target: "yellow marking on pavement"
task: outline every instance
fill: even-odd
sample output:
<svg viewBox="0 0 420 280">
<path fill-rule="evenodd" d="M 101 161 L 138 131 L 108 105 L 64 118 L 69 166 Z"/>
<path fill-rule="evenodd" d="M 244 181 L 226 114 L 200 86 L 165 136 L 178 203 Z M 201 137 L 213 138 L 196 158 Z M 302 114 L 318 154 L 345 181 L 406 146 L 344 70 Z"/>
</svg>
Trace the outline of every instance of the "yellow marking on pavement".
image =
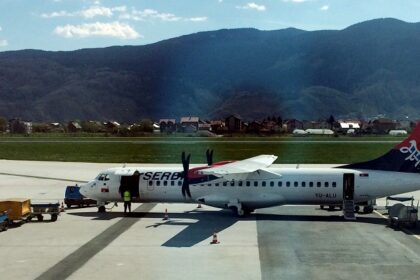
<svg viewBox="0 0 420 280">
<path fill-rule="evenodd" d="M 405 228 L 401 228 L 401 230 L 408 234 L 412 235 L 414 237 L 419 240 L 420 240 L 420 236 L 415 234 L 411 231 Z M 379 211 L 374 210 L 374 214 L 375 213 L 381 217 L 385 219 L 387 219 L 389 218 L 385 216 L 378 212 Z"/>
<path fill-rule="evenodd" d="M 389 219 L 387 217 L 383 215 L 379 212 L 375 210 L 374 211 L 375 213 L 381 217 L 385 219 Z"/>
</svg>

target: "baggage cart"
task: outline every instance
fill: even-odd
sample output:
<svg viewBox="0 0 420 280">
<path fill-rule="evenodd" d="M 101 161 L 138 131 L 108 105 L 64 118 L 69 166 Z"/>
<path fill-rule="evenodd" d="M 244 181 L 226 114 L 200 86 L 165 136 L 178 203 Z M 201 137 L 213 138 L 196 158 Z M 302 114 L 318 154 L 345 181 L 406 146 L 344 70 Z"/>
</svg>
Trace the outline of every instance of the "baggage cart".
<svg viewBox="0 0 420 280">
<path fill-rule="evenodd" d="M 410 226 L 414 229 L 417 225 L 418 215 L 418 202 L 416 207 L 414 204 L 414 197 L 386 197 L 386 208 L 388 211 L 388 222 L 390 227 Z M 398 202 L 396 204 L 390 205 L 392 201 Z"/>
<path fill-rule="evenodd" d="M 376 204 L 376 199 L 373 200 L 365 201 L 355 203 L 355 207 L 354 211 L 357 212 L 359 212 L 362 206 L 363 208 L 363 214 L 367 214 L 372 213 Z M 342 204 L 321 204 L 319 208 L 323 210 L 327 208 L 329 211 L 333 211 L 337 208 L 340 210 L 342 210 L 343 206 Z"/>
<path fill-rule="evenodd" d="M 9 223 L 17 222 L 21 222 L 21 223 L 26 221 L 30 218 L 31 214 L 31 208 L 30 199 L 24 198 L 8 198 L 10 199 L 6 199 L 0 200 L 0 212 L 2 213 L 6 211 L 7 211 Z"/>
<path fill-rule="evenodd" d="M 35 217 L 36 217 L 39 222 L 40 220 L 40 222 L 44 220 L 44 216 L 42 215 L 50 215 L 51 217 L 51 221 L 54 222 L 58 219 L 58 215 L 60 214 L 60 206 L 58 202 L 56 203 L 41 203 L 31 204 L 31 213 L 29 219 L 30 220 Z"/>
<path fill-rule="evenodd" d="M 0 213 L 0 232 L 2 231 L 6 231 L 8 228 L 9 223 L 9 219 L 7 211 L 5 211 Z"/>
</svg>

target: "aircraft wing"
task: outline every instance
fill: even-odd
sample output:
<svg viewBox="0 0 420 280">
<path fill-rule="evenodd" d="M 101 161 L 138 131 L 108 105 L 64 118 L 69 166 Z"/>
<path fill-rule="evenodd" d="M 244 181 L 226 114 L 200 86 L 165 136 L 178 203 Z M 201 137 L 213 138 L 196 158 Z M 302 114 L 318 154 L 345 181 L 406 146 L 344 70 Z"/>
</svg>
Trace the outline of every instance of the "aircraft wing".
<svg viewBox="0 0 420 280">
<path fill-rule="evenodd" d="M 254 157 L 243 160 L 230 163 L 223 165 L 205 169 L 200 170 L 199 173 L 206 175 L 214 175 L 220 177 L 227 175 L 247 173 L 251 173 L 261 169 L 269 167 L 277 158 L 277 156 L 271 155 L 260 155 L 255 157 Z"/>
</svg>

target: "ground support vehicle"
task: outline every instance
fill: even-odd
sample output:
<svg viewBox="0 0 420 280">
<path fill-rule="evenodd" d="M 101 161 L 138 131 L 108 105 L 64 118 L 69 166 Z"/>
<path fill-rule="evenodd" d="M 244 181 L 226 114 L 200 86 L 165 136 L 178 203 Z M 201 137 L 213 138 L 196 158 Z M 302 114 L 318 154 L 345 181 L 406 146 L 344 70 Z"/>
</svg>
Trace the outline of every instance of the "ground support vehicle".
<svg viewBox="0 0 420 280">
<path fill-rule="evenodd" d="M 51 221 L 53 222 L 57 220 L 60 213 L 60 207 L 59 203 L 39 203 L 35 204 L 31 204 L 31 213 L 29 219 L 30 220 L 35 217 L 39 220 L 37 221 L 41 221 L 45 220 L 43 215 L 50 215 L 51 217 Z"/>
<path fill-rule="evenodd" d="M 417 227 L 418 213 L 418 202 L 416 206 L 414 204 L 414 197 L 386 197 L 386 208 L 388 211 L 388 222 L 390 227 L 396 227 L 398 228 L 402 226 L 409 226 L 413 228 Z M 399 202 L 397 203 L 390 206 L 391 202 Z"/>
<path fill-rule="evenodd" d="M 69 208 L 73 205 L 80 207 L 86 206 L 95 205 L 97 204 L 96 200 L 89 199 L 83 196 L 80 192 L 80 187 L 76 186 L 67 186 L 65 193 L 64 203 L 66 204 L 67 208 Z"/>
<path fill-rule="evenodd" d="M 13 222 L 21 223 L 25 222 L 29 220 L 31 216 L 31 208 L 30 199 L 24 198 L 9 198 L 11 199 L 6 199 L 0 200 L 0 212 L 2 213 L 6 211 L 7 211 L 9 223 L 10 224 L 15 223 Z"/>
<path fill-rule="evenodd" d="M 0 232 L 2 231 L 6 231 L 8 228 L 9 223 L 9 219 L 7 211 L 3 211 L 5 212 L 0 213 Z"/>
<path fill-rule="evenodd" d="M 370 200 L 368 201 L 367 201 L 355 203 L 355 212 L 359 212 L 361 207 L 363 207 L 363 208 L 362 212 L 365 214 L 372 213 L 376 204 L 376 200 Z M 328 210 L 333 211 L 337 209 L 342 210 L 343 206 L 342 204 L 323 204 L 319 206 L 321 207 L 319 208 L 323 209 L 327 208 Z"/>
</svg>

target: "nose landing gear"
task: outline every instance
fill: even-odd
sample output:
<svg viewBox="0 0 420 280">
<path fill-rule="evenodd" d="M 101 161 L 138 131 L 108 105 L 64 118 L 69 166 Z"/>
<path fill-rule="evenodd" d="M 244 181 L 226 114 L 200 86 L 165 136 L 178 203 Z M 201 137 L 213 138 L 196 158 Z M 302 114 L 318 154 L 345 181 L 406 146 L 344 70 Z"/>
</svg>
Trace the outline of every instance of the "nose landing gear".
<svg viewBox="0 0 420 280">
<path fill-rule="evenodd" d="M 97 204 L 98 209 L 98 213 L 104 213 L 106 212 L 105 203 L 103 202 L 98 201 Z"/>
</svg>

